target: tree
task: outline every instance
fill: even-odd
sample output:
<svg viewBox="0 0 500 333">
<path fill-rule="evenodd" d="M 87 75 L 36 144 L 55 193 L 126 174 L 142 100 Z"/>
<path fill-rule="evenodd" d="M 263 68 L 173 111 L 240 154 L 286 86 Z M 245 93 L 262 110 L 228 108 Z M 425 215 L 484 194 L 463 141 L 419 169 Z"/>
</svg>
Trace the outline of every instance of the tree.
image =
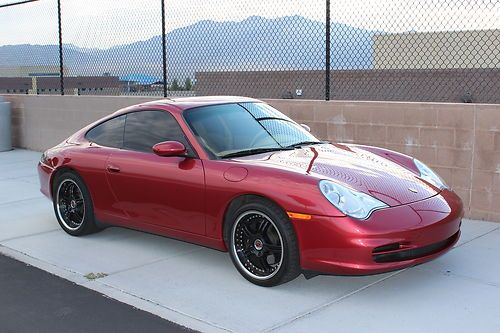
<svg viewBox="0 0 500 333">
<path fill-rule="evenodd" d="M 190 78 L 186 78 L 185 81 L 185 82 L 184 86 L 185 90 L 189 91 L 192 90 L 193 84 L 192 85 L 192 80 Z"/>
<path fill-rule="evenodd" d="M 181 90 L 181 86 L 180 88 L 178 79 L 175 78 L 172 82 L 171 85 L 170 90 L 174 91 L 178 91 Z"/>
</svg>

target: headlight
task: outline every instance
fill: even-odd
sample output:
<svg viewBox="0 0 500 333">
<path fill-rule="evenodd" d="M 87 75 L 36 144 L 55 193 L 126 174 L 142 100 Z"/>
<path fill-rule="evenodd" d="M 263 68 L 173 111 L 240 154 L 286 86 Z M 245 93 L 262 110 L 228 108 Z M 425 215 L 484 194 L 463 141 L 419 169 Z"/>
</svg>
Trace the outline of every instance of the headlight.
<svg viewBox="0 0 500 333">
<path fill-rule="evenodd" d="M 338 209 L 345 215 L 359 219 L 367 219 L 373 211 L 379 209 L 388 207 L 386 204 L 371 196 L 364 193 L 353 190 L 334 182 L 327 180 L 321 180 L 319 183 L 320 190 L 325 197 Z"/>
<path fill-rule="evenodd" d="M 413 159 L 414 163 L 418 170 L 419 170 L 420 176 L 423 179 L 441 189 L 443 189 L 448 188 L 448 187 L 442 178 L 430 168 L 426 165 L 420 161 L 416 159 Z"/>
</svg>

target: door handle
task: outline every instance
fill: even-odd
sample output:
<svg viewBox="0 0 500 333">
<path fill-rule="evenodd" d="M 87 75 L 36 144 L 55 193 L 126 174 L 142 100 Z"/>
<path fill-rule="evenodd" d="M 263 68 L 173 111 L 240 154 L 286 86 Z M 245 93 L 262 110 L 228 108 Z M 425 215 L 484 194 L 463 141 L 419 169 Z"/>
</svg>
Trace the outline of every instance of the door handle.
<svg viewBox="0 0 500 333">
<path fill-rule="evenodd" d="M 116 173 L 120 172 L 120 168 L 116 166 L 112 165 L 108 165 L 107 168 L 108 172 Z"/>
</svg>

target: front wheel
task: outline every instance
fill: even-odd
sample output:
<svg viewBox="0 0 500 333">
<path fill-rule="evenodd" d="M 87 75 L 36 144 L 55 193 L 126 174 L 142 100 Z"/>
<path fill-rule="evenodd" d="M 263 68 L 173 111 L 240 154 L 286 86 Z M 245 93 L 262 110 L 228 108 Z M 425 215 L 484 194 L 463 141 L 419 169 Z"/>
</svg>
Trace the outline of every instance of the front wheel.
<svg viewBox="0 0 500 333">
<path fill-rule="evenodd" d="M 288 218 L 280 208 L 269 202 L 261 200 L 256 201 L 245 204 L 232 213 L 229 219 L 229 226 L 226 230 L 226 238 L 229 244 L 229 252 L 234 265 L 243 277 L 255 284 L 268 287 L 278 285 L 295 279 L 301 272 L 300 268 L 298 247 L 294 230 Z"/>
<path fill-rule="evenodd" d="M 88 190 L 82 179 L 76 174 L 72 172 L 65 172 L 57 177 L 53 185 L 53 205 L 56 217 L 62 229 L 69 234 L 74 236 L 78 236 L 95 232 L 99 230 L 96 226 L 91 198 Z"/>
</svg>

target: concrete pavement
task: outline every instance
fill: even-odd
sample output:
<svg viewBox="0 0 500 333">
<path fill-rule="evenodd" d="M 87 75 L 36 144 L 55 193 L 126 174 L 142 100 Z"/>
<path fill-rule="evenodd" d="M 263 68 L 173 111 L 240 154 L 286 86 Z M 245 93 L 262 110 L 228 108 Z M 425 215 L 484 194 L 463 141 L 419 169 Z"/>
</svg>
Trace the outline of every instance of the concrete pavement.
<svg viewBox="0 0 500 333">
<path fill-rule="evenodd" d="M 500 223 L 464 220 L 462 238 L 453 250 L 434 261 L 410 269 L 374 276 L 356 277 L 320 276 L 306 281 L 302 276 L 290 283 L 273 288 L 262 288 L 250 284 L 237 273 L 227 254 L 171 239 L 119 228 L 109 228 L 97 234 L 79 238 L 69 236 L 60 229 L 54 216 L 50 202 L 39 193 L 36 166 L 40 153 L 21 150 L 0 153 L 0 252 L 131 305 L 193 329 L 208 332 L 337 332 L 369 330 L 373 332 L 385 332 L 399 328 L 409 332 L 471 332 L 494 332 L 500 325 Z M 105 277 L 89 280 L 85 275 L 102 273 Z"/>
</svg>

